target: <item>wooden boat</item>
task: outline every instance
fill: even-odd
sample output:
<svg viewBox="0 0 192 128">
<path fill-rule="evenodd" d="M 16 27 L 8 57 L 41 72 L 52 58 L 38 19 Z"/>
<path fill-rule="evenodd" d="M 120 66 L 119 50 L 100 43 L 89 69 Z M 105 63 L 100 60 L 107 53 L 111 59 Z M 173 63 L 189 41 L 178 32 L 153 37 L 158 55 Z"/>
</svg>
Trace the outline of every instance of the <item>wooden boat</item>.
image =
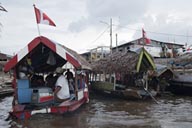
<svg viewBox="0 0 192 128">
<path fill-rule="evenodd" d="M 182 95 L 187 95 L 192 96 L 192 83 L 191 74 L 189 74 L 181 73 L 177 74 L 174 78 L 169 81 L 170 85 L 168 88 L 168 90 L 172 92 L 173 94 Z"/>
<path fill-rule="evenodd" d="M 91 69 L 89 64 L 79 55 L 74 51 L 68 48 L 45 37 L 41 36 L 34 39 L 24 48 L 20 51 L 5 65 L 4 70 L 6 72 L 13 70 L 14 74 L 13 87 L 14 85 L 14 94 L 13 109 L 10 113 L 11 116 L 21 119 L 25 119 L 30 118 L 33 114 L 38 113 L 57 113 L 62 114 L 66 112 L 73 112 L 81 106 L 89 101 L 88 89 L 87 87 L 88 83 L 87 78 L 87 74 L 85 77 L 86 72 Z M 71 64 L 74 69 L 75 78 L 74 79 L 75 89 L 75 93 L 71 95 L 70 99 L 64 102 L 60 103 L 55 102 L 52 88 L 43 82 L 45 78 L 49 73 L 53 73 L 57 67 L 61 67 L 67 63 L 67 62 Z M 25 62 L 27 62 L 28 68 L 32 68 L 33 72 L 27 72 L 29 73 L 27 78 L 23 78 L 19 77 L 19 67 Z M 81 72 L 84 72 L 84 76 L 82 76 Z"/>
<path fill-rule="evenodd" d="M 168 90 L 175 94 L 182 95 L 192 95 L 192 81 L 191 77 L 192 61 L 192 53 L 190 52 L 185 52 L 185 53 L 180 56 L 179 56 L 172 61 L 170 62 L 172 66 L 174 74 L 174 77 L 169 81 L 170 87 L 169 85 Z"/>
<path fill-rule="evenodd" d="M 154 76 L 149 72 L 154 72 L 155 68 L 156 68 L 152 58 L 149 54 L 144 48 L 141 48 L 135 51 L 128 51 L 127 53 L 123 52 L 117 52 L 110 55 L 110 56 L 92 63 L 92 70 L 93 72 L 91 77 L 89 78 L 92 78 L 91 88 L 95 91 L 104 93 L 109 95 L 126 99 L 141 99 L 154 98 L 155 95 L 156 97 L 157 92 L 155 83 L 150 84 L 150 82 L 149 78 Z M 152 88 L 155 87 L 155 89 Z"/>
<path fill-rule="evenodd" d="M 114 84 L 109 82 L 98 81 L 96 82 L 92 82 L 91 85 L 92 88 L 95 92 L 103 94 L 111 97 L 124 99 L 129 100 L 138 100 L 151 99 L 151 97 L 155 97 L 157 94 L 157 92 L 155 91 L 150 91 L 150 92 L 147 90 L 141 87 L 142 88 L 130 87 L 126 89 L 124 85 L 121 85 L 115 84 L 115 88 L 116 88 L 114 91 Z"/>
</svg>

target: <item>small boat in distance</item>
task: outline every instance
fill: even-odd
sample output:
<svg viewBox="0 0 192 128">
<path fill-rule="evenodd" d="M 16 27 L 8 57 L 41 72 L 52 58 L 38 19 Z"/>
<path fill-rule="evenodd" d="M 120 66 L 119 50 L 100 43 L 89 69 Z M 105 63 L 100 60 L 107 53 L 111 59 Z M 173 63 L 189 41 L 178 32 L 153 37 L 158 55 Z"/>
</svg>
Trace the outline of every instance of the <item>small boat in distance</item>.
<svg viewBox="0 0 192 128">
<path fill-rule="evenodd" d="M 168 90 L 174 94 L 179 95 L 185 95 L 192 96 L 192 85 L 191 72 L 190 74 L 186 73 L 179 73 L 175 75 L 174 78 L 169 81 L 170 85 L 168 88 Z"/>
<path fill-rule="evenodd" d="M 21 119 L 25 119 L 30 118 L 33 114 L 38 113 L 57 113 L 62 114 L 66 112 L 73 112 L 81 106 L 89 101 L 88 89 L 87 84 L 88 86 L 88 78 L 87 71 L 91 70 L 90 65 L 78 54 L 74 51 L 68 48 L 45 37 L 41 36 L 34 39 L 24 48 L 20 51 L 5 65 L 4 70 L 6 72 L 12 70 L 14 74 L 13 86 L 14 90 L 13 110 L 10 113 L 11 116 Z M 73 68 L 74 78 L 73 85 L 75 89 L 71 96 L 69 100 L 60 103 L 56 103 L 54 99 L 53 89 L 54 85 L 53 83 L 54 79 L 48 82 L 47 77 L 50 74 L 54 74 L 57 67 L 63 67 L 67 62 L 71 64 Z M 25 63 L 27 66 L 27 73 L 28 71 L 27 77 L 21 77 L 22 73 L 19 72 L 21 67 Z M 52 81 L 52 84 L 48 83 Z"/>
<path fill-rule="evenodd" d="M 191 80 L 192 72 L 192 54 L 190 50 L 190 49 L 183 54 L 174 59 L 171 63 L 173 69 L 174 75 L 174 77 L 169 81 L 170 87 L 169 85 L 168 90 L 172 92 L 173 94 L 180 95 L 187 95 L 192 96 L 192 78 Z"/>
<path fill-rule="evenodd" d="M 94 91 L 99 92 L 115 97 L 117 97 L 125 99 L 138 100 L 152 98 L 154 99 L 158 91 L 158 84 L 156 80 L 155 82 L 155 76 L 154 71 L 156 68 L 155 63 L 154 65 L 153 59 L 150 55 L 144 48 L 141 48 L 134 51 L 120 52 L 115 52 L 110 55 L 107 57 L 99 60 L 92 63 L 92 76 L 89 78 L 92 78 L 91 83 L 91 89 L 96 90 Z"/>
</svg>

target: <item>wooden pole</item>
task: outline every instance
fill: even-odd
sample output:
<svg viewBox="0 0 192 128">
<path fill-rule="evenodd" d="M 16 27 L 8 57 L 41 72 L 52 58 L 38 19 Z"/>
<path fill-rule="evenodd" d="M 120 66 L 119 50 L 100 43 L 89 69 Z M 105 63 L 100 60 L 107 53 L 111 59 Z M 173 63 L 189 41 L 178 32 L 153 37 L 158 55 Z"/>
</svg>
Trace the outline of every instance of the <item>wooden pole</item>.
<svg viewBox="0 0 192 128">
<path fill-rule="evenodd" d="M 113 76 L 114 74 L 114 85 L 113 90 L 116 90 L 116 74 L 114 72 Z"/>
<path fill-rule="evenodd" d="M 77 76 L 77 71 L 78 70 L 74 69 L 75 73 L 75 95 L 77 100 L 78 98 L 78 84 L 77 79 L 78 81 Z"/>
<path fill-rule="evenodd" d="M 116 52 L 118 52 L 118 36 L 116 32 Z"/>
<path fill-rule="evenodd" d="M 143 47 L 144 49 L 145 39 L 144 34 L 144 30 L 142 28 L 142 37 L 143 43 Z"/>
<path fill-rule="evenodd" d="M 112 17 L 110 20 L 110 52 L 112 55 Z"/>
<path fill-rule="evenodd" d="M 40 32 L 39 26 L 37 20 L 37 15 L 35 9 L 35 4 L 33 4 L 35 13 L 36 20 L 38 33 L 39 37 L 41 35 Z"/>
</svg>

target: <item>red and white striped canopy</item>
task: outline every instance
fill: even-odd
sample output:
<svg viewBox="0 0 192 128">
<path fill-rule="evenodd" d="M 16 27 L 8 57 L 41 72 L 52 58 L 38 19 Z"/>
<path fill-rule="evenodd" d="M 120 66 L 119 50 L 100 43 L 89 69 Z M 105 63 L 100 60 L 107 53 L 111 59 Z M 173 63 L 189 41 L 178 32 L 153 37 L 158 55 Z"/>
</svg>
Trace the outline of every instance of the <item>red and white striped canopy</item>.
<svg viewBox="0 0 192 128">
<path fill-rule="evenodd" d="M 71 52 L 61 45 L 45 37 L 41 36 L 39 37 L 37 37 L 31 41 L 28 45 L 18 52 L 11 60 L 7 62 L 4 68 L 4 71 L 7 72 L 11 69 L 15 67 L 18 62 L 19 62 L 29 53 L 41 43 L 48 47 L 49 48 L 54 52 L 70 63 L 76 68 L 80 68 L 81 67 L 81 63 L 78 59 L 78 58 L 75 57 L 72 52 Z"/>
</svg>

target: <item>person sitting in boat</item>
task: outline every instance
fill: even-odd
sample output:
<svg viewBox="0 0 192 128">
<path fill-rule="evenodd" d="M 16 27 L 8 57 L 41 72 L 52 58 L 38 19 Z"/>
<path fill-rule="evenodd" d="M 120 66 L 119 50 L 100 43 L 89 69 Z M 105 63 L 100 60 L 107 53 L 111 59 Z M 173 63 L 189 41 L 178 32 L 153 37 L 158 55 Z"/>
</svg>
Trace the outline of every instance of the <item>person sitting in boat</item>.
<svg viewBox="0 0 192 128">
<path fill-rule="evenodd" d="M 43 75 L 39 75 L 35 74 L 31 77 L 31 87 L 34 87 L 32 88 L 37 87 L 41 87 L 45 85 L 45 83 Z"/>
<path fill-rule="evenodd" d="M 31 75 L 32 73 L 33 75 L 33 71 L 32 68 L 28 65 L 27 61 L 24 61 L 23 64 L 20 65 L 18 69 L 19 77 L 21 79 L 28 79 Z"/>
<path fill-rule="evenodd" d="M 48 74 L 45 79 L 46 83 L 45 85 L 48 87 L 50 87 L 53 91 L 55 89 L 55 85 L 57 78 L 57 76 L 54 76 L 54 74 L 52 72 Z"/>
<path fill-rule="evenodd" d="M 148 70 L 148 80 L 149 86 L 153 88 L 156 92 L 157 90 L 157 93 L 159 93 L 159 89 L 160 89 L 159 85 L 159 81 L 157 77 L 157 73 L 153 70 Z"/>
<path fill-rule="evenodd" d="M 68 68 L 67 71 L 65 74 L 66 77 L 68 81 L 69 85 L 70 92 L 71 94 L 74 93 L 74 85 L 73 78 L 73 74 Z"/>
<path fill-rule="evenodd" d="M 81 72 L 77 73 L 77 79 L 78 89 L 84 89 L 86 85 L 84 84 L 86 84 L 86 80 L 85 79 L 86 75 L 83 71 L 79 71 Z"/>
<path fill-rule="evenodd" d="M 56 70 L 56 75 L 57 73 L 58 78 L 55 85 L 54 95 L 56 103 L 57 102 L 62 102 L 67 100 L 70 99 L 70 95 L 68 82 L 64 75 L 63 74 L 64 70 L 60 67 L 59 66 Z"/>
</svg>

